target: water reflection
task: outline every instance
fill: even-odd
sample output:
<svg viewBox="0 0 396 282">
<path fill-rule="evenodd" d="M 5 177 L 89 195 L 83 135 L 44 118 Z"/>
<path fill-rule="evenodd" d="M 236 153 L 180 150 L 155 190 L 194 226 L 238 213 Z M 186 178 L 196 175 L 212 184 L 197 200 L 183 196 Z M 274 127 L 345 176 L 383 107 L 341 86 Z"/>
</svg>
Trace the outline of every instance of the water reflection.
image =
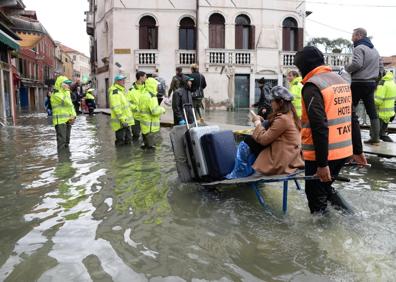
<svg viewBox="0 0 396 282">
<path fill-rule="evenodd" d="M 303 192 L 291 190 L 289 198 L 289 216 L 283 217 L 280 212 L 282 192 L 278 184 L 263 186 L 264 196 L 275 214 L 264 213 L 248 186 L 210 191 L 196 185 L 179 184 L 166 128 L 162 130 L 163 145 L 153 153 L 141 151 L 139 144 L 115 149 L 113 136 L 105 116 L 79 117 L 72 131 L 72 140 L 69 153 L 57 155 L 54 129 L 47 124 L 45 115 L 31 114 L 21 117 L 17 126 L 0 130 L 0 186 L 0 280 L 13 281 L 248 281 L 305 281 L 348 280 L 391 281 L 395 275 L 395 209 L 396 191 L 395 182 L 396 168 L 394 159 L 369 158 L 374 167 L 368 170 L 347 169 L 344 173 L 353 179 L 351 185 L 338 187 L 358 212 L 355 217 L 345 217 L 334 211 L 330 217 L 316 218 L 309 214 Z M 243 121 L 246 117 L 235 115 L 222 117 L 225 123 L 230 119 Z"/>
</svg>

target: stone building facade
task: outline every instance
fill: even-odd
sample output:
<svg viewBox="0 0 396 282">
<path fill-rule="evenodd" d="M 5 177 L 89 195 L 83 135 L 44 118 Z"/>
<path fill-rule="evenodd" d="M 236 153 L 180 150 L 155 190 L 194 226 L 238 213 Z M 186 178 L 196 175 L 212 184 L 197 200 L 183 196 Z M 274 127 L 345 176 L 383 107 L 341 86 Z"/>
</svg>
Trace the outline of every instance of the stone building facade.
<svg viewBox="0 0 396 282">
<path fill-rule="evenodd" d="M 107 106 L 106 91 L 116 73 L 123 72 L 128 76 L 127 87 L 132 83 L 136 70 L 142 70 L 151 75 L 155 73 L 164 78 L 169 84 L 177 66 L 181 66 L 187 74 L 192 63 L 198 63 L 201 72 L 206 77 L 208 85 L 204 95 L 214 107 L 246 108 L 258 97 L 257 80 L 263 76 L 270 85 L 283 84 L 283 75 L 290 67 L 296 50 L 303 46 L 304 37 L 305 3 L 300 1 L 216 0 L 173 0 L 169 1 L 155 0 L 140 1 L 136 0 L 111 1 L 97 0 L 90 0 L 90 9 L 87 13 L 87 32 L 91 37 L 91 65 L 93 80 L 96 84 L 99 106 Z"/>
</svg>

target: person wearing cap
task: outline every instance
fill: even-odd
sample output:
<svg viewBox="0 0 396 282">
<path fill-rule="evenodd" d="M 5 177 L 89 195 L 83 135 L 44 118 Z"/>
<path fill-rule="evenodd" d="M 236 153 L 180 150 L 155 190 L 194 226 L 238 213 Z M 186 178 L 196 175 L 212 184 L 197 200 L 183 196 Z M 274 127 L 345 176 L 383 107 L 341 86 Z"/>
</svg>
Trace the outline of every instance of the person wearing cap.
<svg viewBox="0 0 396 282">
<path fill-rule="evenodd" d="M 269 102 L 268 97 L 270 92 L 270 88 L 265 84 L 265 80 L 264 77 L 263 77 L 258 80 L 258 85 L 260 90 L 260 94 L 259 101 L 258 101 L 251 106 L 259 109 L 258 110 L 257 112 L 259 116 L 263 117 L 265 120 L 268 117 L 272 110 L 270 100 Z"/>
<path fill-rule="evenodd" d="M 301 84 L 302 79 L 298 72 L 293 70 L 289 71 L 287 75 L 287 79 L 289 83 L 289 90 L 291 94 L 292 94 L 294 98 L 292 102 L 297 114 L 300 119 L 302 114 L 301 97 L 301 93 L 303 85 Z"/>
<path fill-rule="evenodd" d="M 58 150 L 69 147 L 70 142 L 71 126 L 74 122 L 76 118 L 76 114 L 74 106 L 72 100 L 71 101 L 70 88 L 71 80 L 64 76 L 59 76 L 56 80 L 54 89 L 53 93 L 50 97 L 50 103 L 51 101 L 53 119 L 52 120 L 55 127 L 57 140 L 57 146 Z"/>
<path fill-rule="evenodd" d="M 130 104 L 130 108 L 133 114 L 135 120 L 135 124 L 131 127 L 132 129 L 133 140 L 136 141 L 140 138 L 141 129 L 140 128 L 140 118 L 138 106 L 140 97 L 143 95 L 146 90 L 145 87 L 145 82 L 147 78 L 147 77 L 146 73 L 142 71 L 137 71 L 135 77 L 136 77 L 136 81 L 134 82 L 132 86 L 129 90 L 127 94 L 127 98 Z"/>
<path fill-rule="evenodd" d="M 127 145 L 131 144 L 132 138 L 130 126 L 134 125 L 134 120 L 133 115 L 130 109 L 130 105 L 126 97 L 125 88 L 125 82 L 126 76 L 119 74 L 115 76 L 114 83 L 109 89 L 109 100 L 111 112 L 111 118 L 110 122 L 112 130 L 115 132 L 115 145 L 118 146 Z"/>
<path fill-rule="evenodd" d="M 296 54 L 294 63 L 298 68 L 303 77 L 302 102 L 302 115 L 301 119 L 302 125 L 302 141 L 303 157 L 305 161 L 305 176 L 317 175 L 319 180 L 305 180 L 305 191 L 311 213 L 326 214 L 328 202 L 336 208 L 351 212 L 350 208 L 332 186 L 332 177 L 336 177 L 346 162 L 354 153 L 352 142 L 352 125 L 351 121 L 352 111 L 352 94 L 349 84 L 329 67 L 324 65 L 324 58 L 322 52 L 314 46 L 306 46 Z"/>
<path fill-rule="evenodd" d="M 295 172 L 298 168 L 303 168 L 304 164 L 301 155 L 300 121 L 292 104 L 293 96 L 285 87 L 279 86 L 275 86 L 271 91 L 268 97 L 270 101 L 272 109 L 272 113 L 268 116 L 268 125 L 264 127 L 263 123 L 264 119 L 258 115 L 254 115 L 252 118 L 255 128 L 252 136 L 248 136 L 239 144 L 237 156 L 247 158 L 242 160 L 236 160 L 236 165 L 233 171 L 225 177 L 229 179 L 243 177 L 247 176 L 255 171 L 267 175 L 272 175 L 289 174 Z M 245 165 L 251 163 L 255 159 L 252 165 L 254 171 Z M 244 164 L 243 169 L 238 165 Z"/>
<path fill-rule="evenodd" d="M 89 115 L 93 115 L 94 111 L 96 107 L 94 92 L 96 90 L 92 88 L 89 88 L 86 92 L 84 99 L 89 111 Z"/>
<path fill-rule="evenodd" d="M 174 121 L 174 125 L 184 125 L 188 122 L 189 124 L 193 123 L 193 116 L 192 111 L 187 109 L 187 115 L 188 121 L 184 118 L 183 105 L 188 104 L 193 104 L 192 96 L 190 91 L 192 86 L 193 78 L 189 77 L 190 76 L 183 75 L 179 82 L 179 87 L 174 93 L 172 99 L 172 106 Z"/>
<path fill-rule="evenodd" d="M 146 91 L 140 96 L 138 105 L 140 121 L 141 133 L 142 131 L 144 145 L 141 147 L 144 149 L 153 149 L 156 142 L 156 138 L 160 129 L 160 116 L 165 113 L 165 109 L 158 104 L 157 94 L 158 92 L 158 81 L 151 77 L 146 79 L 145 83 L 145 87 Z"/>
</svg>

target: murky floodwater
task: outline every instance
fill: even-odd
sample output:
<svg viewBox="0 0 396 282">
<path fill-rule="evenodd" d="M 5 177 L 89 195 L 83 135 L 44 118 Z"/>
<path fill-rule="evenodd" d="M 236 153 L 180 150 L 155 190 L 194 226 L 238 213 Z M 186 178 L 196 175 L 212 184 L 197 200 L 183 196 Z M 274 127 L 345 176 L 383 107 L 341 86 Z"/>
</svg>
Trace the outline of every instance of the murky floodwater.
<svg viewBox="0 0 396 282">
<path fill-rule="evenodd" d="M 219 191 L 208 191 L 197 186 L 178 183 L 167 129 L 162 129 L 162 147 L 153 153 L 142 152 L 139 145 L 115 150 L 107 116 L 79 117 L 73 129 L 70 154 L 57 155 L 54 131 L 44 114 L 31 114 L 20 117 L 16 127 L 0 128 L 0 280 L 11 281 L 272 281 L 352 281 L 394 281 L 396 274 L 396 160 L 369 158 L 374 167 L 368 170 L 347 170 L 343 172 L 352 178 L 351 184 L 337 187 L 357 210 L 356 217 L 344 217 L 334 211 L 326 218 L 312 217 L 309 213 L 303 192 L 290 191 L 289 214 L 285 217 L 281 215 L 281 191 L 279 184 L 265 186 L 263 190 L 273 214 L 264 212 L 247 186 Z M 242 121 L 246 118 L 232 114 L 231 121 Z"/>
</svg>

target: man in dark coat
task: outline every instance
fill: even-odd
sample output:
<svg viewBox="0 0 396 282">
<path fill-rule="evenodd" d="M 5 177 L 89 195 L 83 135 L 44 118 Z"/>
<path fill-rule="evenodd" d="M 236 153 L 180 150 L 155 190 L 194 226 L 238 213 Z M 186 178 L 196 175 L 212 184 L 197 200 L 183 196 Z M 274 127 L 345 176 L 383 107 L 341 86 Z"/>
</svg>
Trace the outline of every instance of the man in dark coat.
<svg viewBox="0 0 396 282">
<path fill-rule="evenodd" d="M 201 112 L 201 108 L 204 109 L 203 102 L 202 102 L 204 98 L 204 89 L 205 89 L 207 85 L 206 80 L 204 75 L 203 75 L 199 72 L 199 68 L 197 64 L 193 64 L 191 67 L 191 74 L 188 75 L 193 79 L 192 82 L 191 90 L 193 102 L 194 109 L 197 116 L 200 120 L 200 122 L 203 122 L 203 120 Z"/>
<path fill-rule="evenodd" d="M 268 98 L 270 93 L 270 89 L 267 84 L 266 86 L 265 84 L 265 80 L 263 76 L 262 78 L 258 80 L 259 87 L 260 91 L 260 96 L 259 101 L 252 105 L 252 107 L 254 107 L 258 108 L 257 114 L 262 117 L 266 120 L 268 116 L 272 111 L 271 104 Z"/>
<path fill-rule="evenodd" d="M 188 121 L 185 120 L 183 109 L 183 105 L 188 104 L 192 104 L 193 102 L 191 94 L 191 87 L 193 79 L 188 76 L 182 76 L 184 77 L 180 80 L 179 87 L 174 93 L 172 97 L 172 107 L 174 119 L 174 125 L 184 125 L 188 122 L 189 124 L 193 123 L 193 118 L 192 109 L 187 109 L 187 115 Z"/>
</svg>

